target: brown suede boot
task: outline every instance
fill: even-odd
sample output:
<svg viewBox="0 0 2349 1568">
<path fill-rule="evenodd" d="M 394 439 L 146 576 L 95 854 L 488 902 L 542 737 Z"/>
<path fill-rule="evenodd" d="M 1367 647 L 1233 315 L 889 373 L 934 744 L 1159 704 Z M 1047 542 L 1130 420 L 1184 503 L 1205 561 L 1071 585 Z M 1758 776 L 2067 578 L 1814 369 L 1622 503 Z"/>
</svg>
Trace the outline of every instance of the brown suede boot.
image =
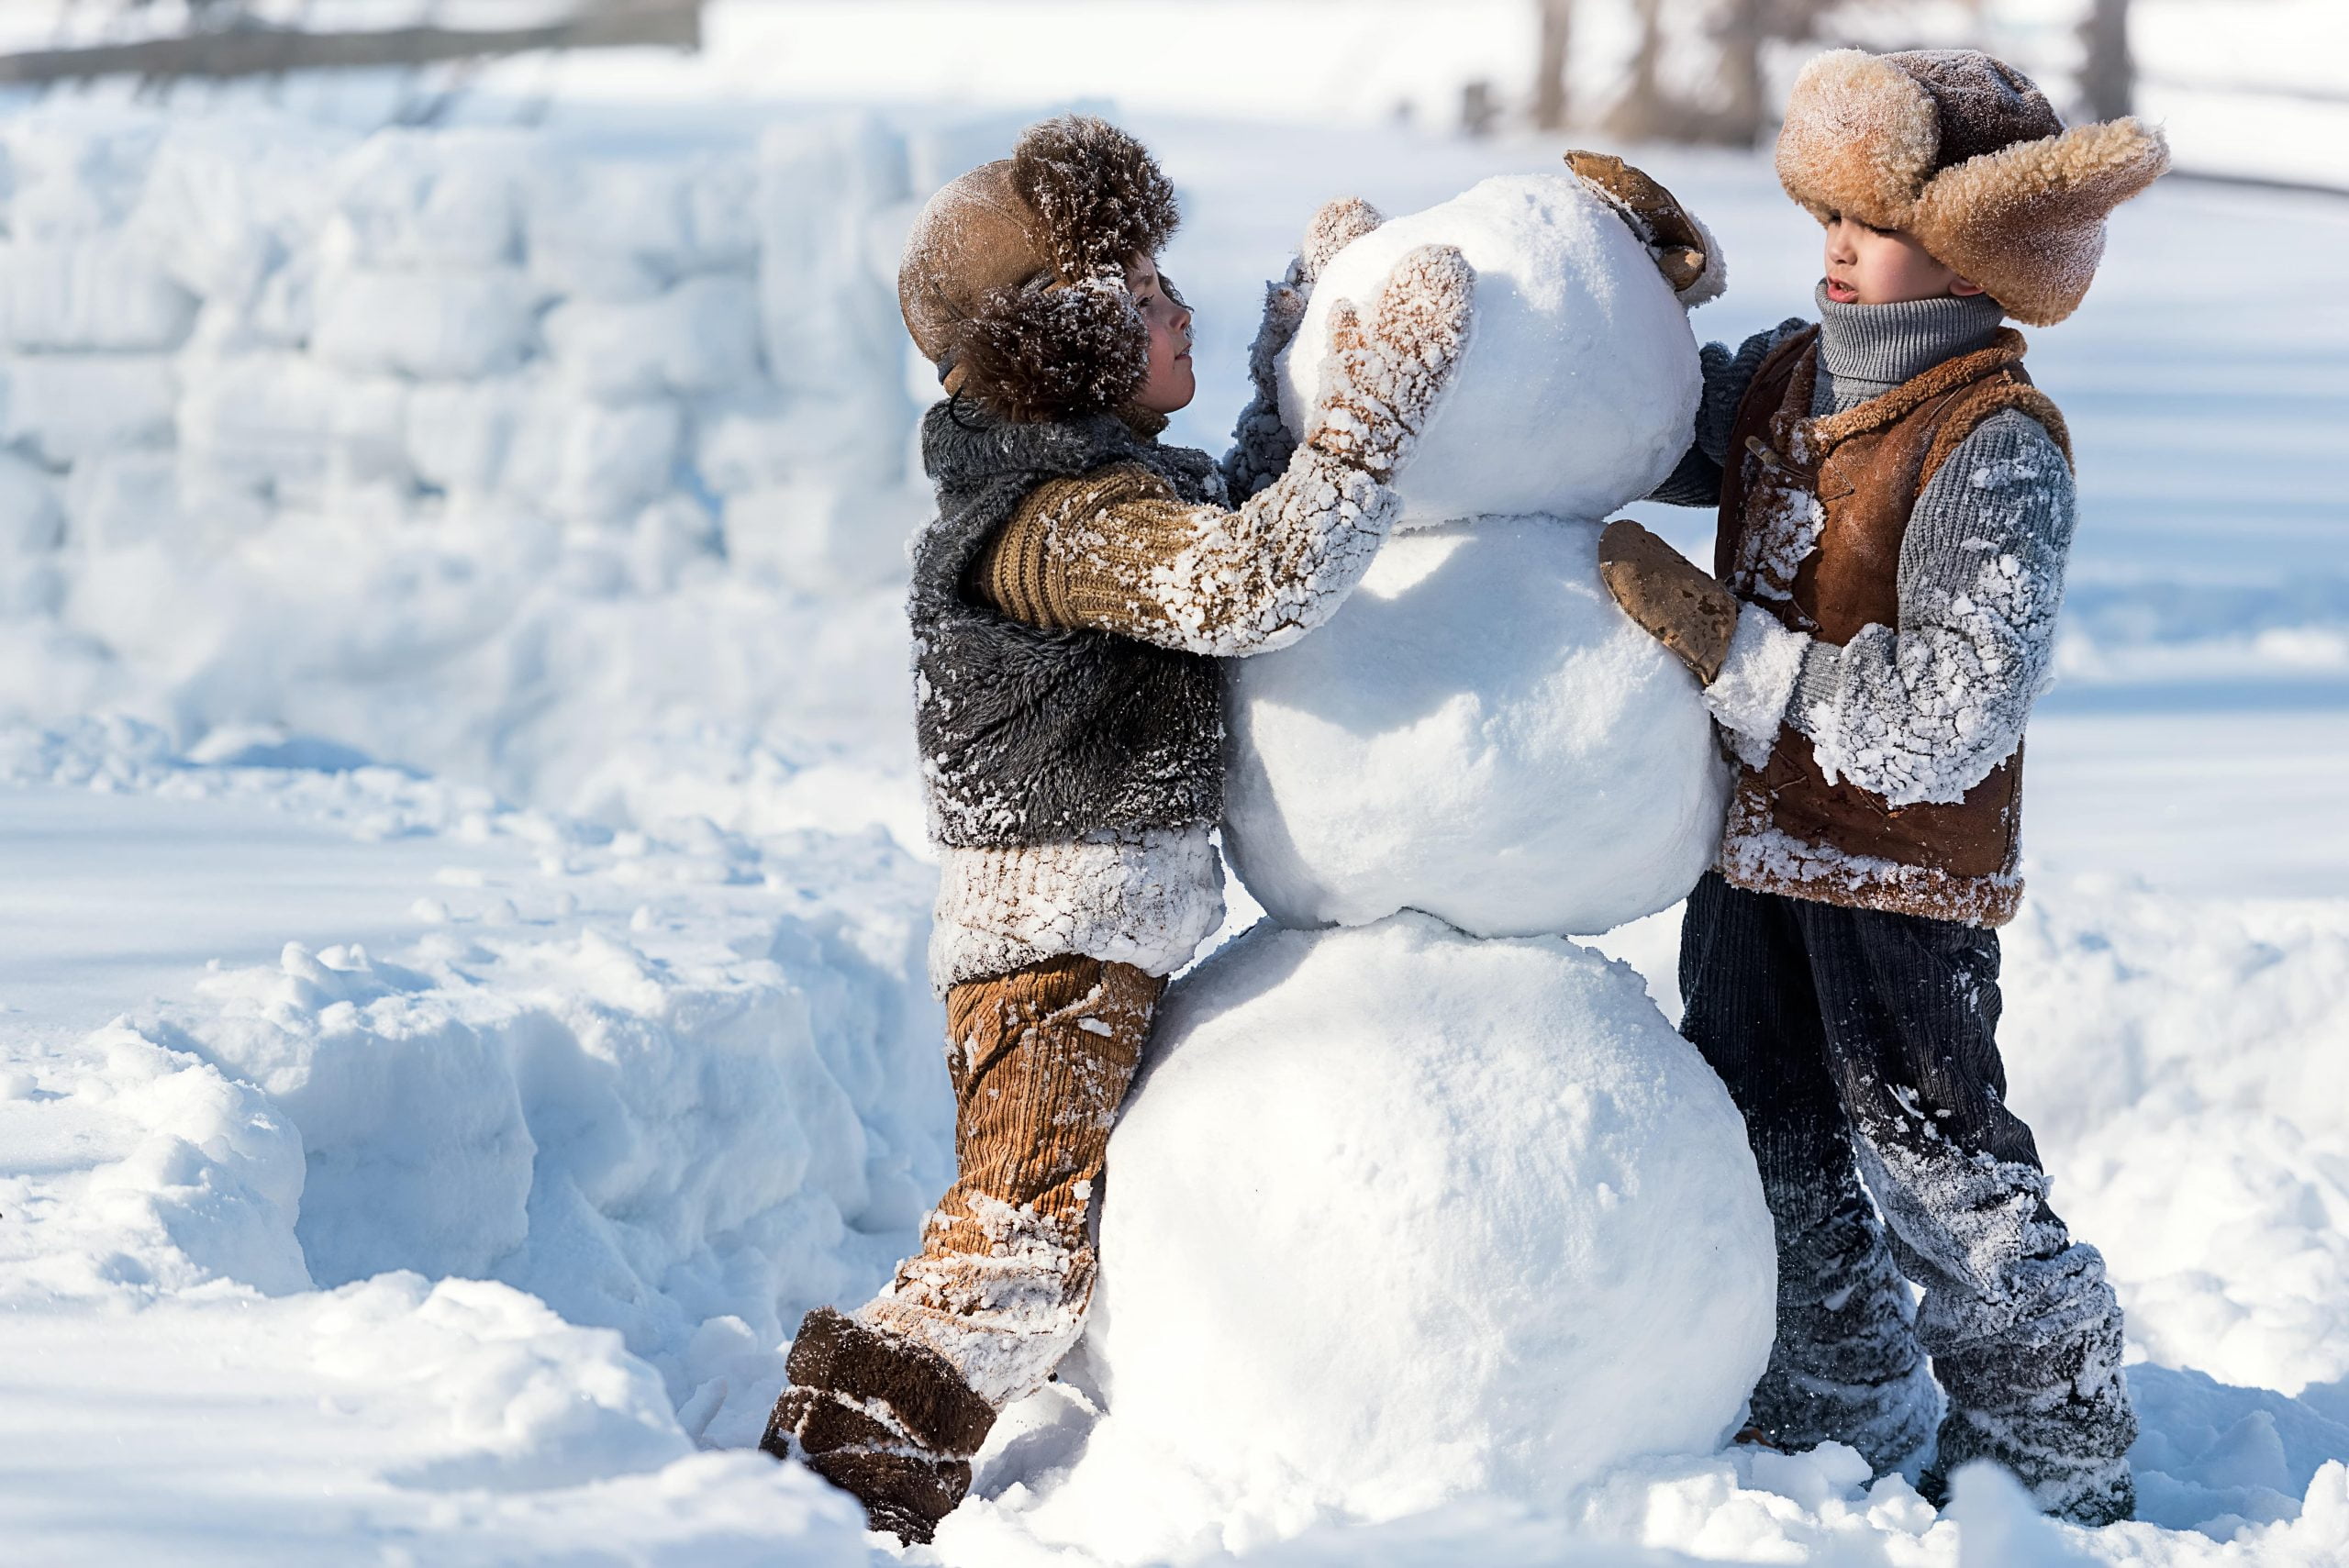
<svg viewBox="0 0 2349 1568">
<path fill-rule="evenodd" d="M 958 1179 L 928 1220 L 922 1251 L 903 1262 L 890 1286 L 852 1318 L 825 1307 L 807 1315 L 787 1362 L 788 1379 L 762 1447 L 780 1458 L 796 1458 L 863 1502 L 873 1527 L 924 1542 L 969 1490 L 972 1460 L 998 1410 L 1041 1387 L 1082 1331 L 1097 1267 L 1085 1224 L 1112 1127 L 1137 1067 L 1163 981 L 1131 966 L 1072 955 L 952 988 L 947 998 L 950 1072 L 957 1101 Z"/>
<path fill-rule="evenodd" d="M 936 1352 L 904 1337 L 867 1327 L 829 1308 L 818 1308 L 805 1318 L 786 1364 L 790 1384 L 778 1400 L 761 1447 L 777 1459 L 797 1459 L 863 1504 L 872 1529 L 893 1532 L 908 1544 L 930 1541 L 938 1523 L 960 1503 L 971 1483 L 970 1458 L 983 1442 L 996 1413 Z"/>
</svg>

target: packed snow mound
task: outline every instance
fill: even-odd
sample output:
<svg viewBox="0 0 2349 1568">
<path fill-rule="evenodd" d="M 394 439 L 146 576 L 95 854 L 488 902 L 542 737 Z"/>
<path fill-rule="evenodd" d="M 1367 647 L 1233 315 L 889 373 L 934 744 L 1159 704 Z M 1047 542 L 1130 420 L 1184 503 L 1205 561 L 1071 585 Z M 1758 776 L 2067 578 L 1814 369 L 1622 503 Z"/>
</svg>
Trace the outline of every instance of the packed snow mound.
<svg viewBox="0 0 2349 1568">
<path fill-rule="evenodd" d="M 1286 650 L 1231 664 L 1225 846 L 1248 891 L 1286 925 L 1365 924 L 1407 907 L 1427 911 L 1480 937 L 1600 932 L 1679 900 L 1710 863 L 1720 840 L 1729 783 L 1697 684 L 1675 661 L 1619 610 L 1597 574 L 1598 523 L 1522 517 L 1463 523 L 1392 538 L 1347 604 L 1318 632 Z"/>
<path fill-rule="evenodd" d="M 1354 241 L 1326 265 L 1281 370 L 1281 415 L 1291 430 L 1302 433 L 1318 401 L 1329 314 L 1337 300 L 1351 299 L 1367 312 L 1398 260 L 1427 244 L 1456 245 L 1476 271 L 1474 336 L 1445 395 L 1397 482 L 1408 519 L 1438 520 L 1487 514 L 1550 513 L 1592 517 L 1647 495 L 1670 473 L 1686 449 L 1701 386 L 1698 354 L 1682 306 L 1620 214 L 1572 175 L 1525 174 L 1491 177 L 1453 199 L 1387 223 Z"/>
<path fill-rule="evenodd" d="M 252 106 L 215 114 L 53 105 L 0 117 L 0 720 L 58 725 L 99 709 L 133 713 L 189 747 L 217 728 L 271 723 L 609 820 L 627 819 L 630 781 L 661 764 L 646 732 L 706 718 L 767 734 L 779 750 L 908 736 L 899 615 L 905 539 L 930 502 L 909 456 L 927 364 L 913 385 L 893 287 L 900 234 L 931 185 L 1009 149 L 1018 117 L 920 127 L 819 110 L 654 127 L 347 130 Z M 891 809 L 918 812 L 910 783 Z"/>
<path fill-rule="evenodd" d="M 1108 1413 L 1060 1493 L 1041 1505 L 1040 1531 L 1063 1518 L 1112 1561 L 1197 1550 L 1203 1521 L 1220 1521 L 1227 1547 L 1295 1531 L 1319 1518 L 1381 1520 L 1475 1492 L 1542 1505 L 1636 1454 L 1710 1451 L 1724 1440 L 1769 1354 L 1775 1293 L 1773 1233 L 1741 1120 L 1716 1077 L 1661 1017 L 1635 973 L 1561 939 L 1478 941 L 1412 914 L 1365 929 L 1303 933 L 1262 923 L 1171 991 L 1147 1071 L 1113 1138 L 1087 1363 Z"/>
</svg>

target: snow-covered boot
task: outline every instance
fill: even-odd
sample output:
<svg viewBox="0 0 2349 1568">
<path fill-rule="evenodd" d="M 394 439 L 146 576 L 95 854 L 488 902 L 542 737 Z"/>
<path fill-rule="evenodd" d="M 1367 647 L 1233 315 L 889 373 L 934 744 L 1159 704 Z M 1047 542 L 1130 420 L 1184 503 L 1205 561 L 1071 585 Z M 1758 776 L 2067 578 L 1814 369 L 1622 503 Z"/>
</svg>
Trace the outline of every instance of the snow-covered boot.
<svg viewBox="0 0 2349 1568">
<path fill-rule="evenodd" d="M 971 1460 L 993 1424 L 996 1410 L 970 1389 L 942 1356 L 902 1336 L 869 1327 L 829 1308 L 818 1308 L 804 1319 L 786 1364 L 790 1383 L 777 1402 L 761 1447 L 778 1459 L 796 1459 L 860 1501 L 874 1529 L 893 1532 L 907 1544 L 930 1541 L 938 1523 L 962 1501 L 971 1484 Z"/>
<path fill-rule="evenodd" d="M 1879 1476 L 1922 1462 L 1942 1403 L 1912 1326 L 1910 1300 L 1875 1211 L 1845 1164 L 1843 1171 L 1819 1173 L 1813 1182 L 1765 1181 L 1778 1231 L 1781 1257 L 1777 1336 L 1769 1367 L 1751 1396 L 1752 1424 L 1775 1446 L 1798 1452 L 1831 1440 L 1856 1448 Z"/>
<path fill-rule="evenodd" d="M 2001 1330 L 1935 1353 L 1934 1369 L 1950 1394 L 1950 1408 L 1941 1426 L 1936 1458 L 1920 1484 L 1920 1492 L 1938 1506 L 1946 1499 L 1949 1475 L 1970 1460 L 1989 1460 L 2012 1473 L 2046 1513 L 2089 1528 L 2132 1518 L 2135 1493 L 2127 1454 L 2139 1430 L 2121 1367 L 2124 1340 L 2121 1320 L 2096 1250 L 2076 1244 L 2031 1270 L 2034 1310 Z M 1928 1323 L 1928 1338 L 1942 1338 Z"/>
</svg>

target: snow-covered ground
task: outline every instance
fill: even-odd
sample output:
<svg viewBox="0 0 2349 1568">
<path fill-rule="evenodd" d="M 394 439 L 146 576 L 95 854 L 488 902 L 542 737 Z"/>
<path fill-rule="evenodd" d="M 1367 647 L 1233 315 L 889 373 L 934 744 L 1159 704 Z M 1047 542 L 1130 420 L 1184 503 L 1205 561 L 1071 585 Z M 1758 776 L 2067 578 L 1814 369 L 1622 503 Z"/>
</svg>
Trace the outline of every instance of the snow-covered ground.
<svg viewBox="0 0 2349 1568">
<path fill-rule="evenodd" d="M 0 619 L 0 1532 L 9 1562 L 864 1562 L 852 1512 L 807 1478 L 746 1453 L 781 1376 L 781 1339 L 805 1307 L 868 1291 L 907 1242 L 950 1154 L 936 1012 L 918 968 L 928 911 L 890 553 L 903 511 L 842 504 L 888 492 L 913 404 L 896 339 L 819 335 L 868 303 L 909 200 L 1017 122 L 929 107 L 844 128 L 805 111 L 643 112 L 622 137 L 557 125 L 538 143 L 292 136 L 277 122 L 10 121 Z M 2333 473 L 2349 418 L 2349 205 L 2173 183 L 2121 213 L 2104 277 L 2075 322 L 2033 337 L 2032 369 L 2073 418 L 2085 498 L 2063 672 L 2031 740 L 2032 898 L 2008 937 L 2006 1054 L 2071 1220 L 2109 1253 L 2137 1345 L 2143 1522 L 2088 1535 L 2032 1523 L 2009 1490 L 1976 1482 L 1941 1521 L 1895 1481 L 1863 1494 L 1845 1456 L 1742 1452 L 1642 1461 L 1538 1516 L 1481 1504 L 1239 1551 L 1250 1561 L 1359 1562 L 2337 1563 L 2349 1559 L 2349 521 Z M 1546 145 L 1137 114 L 1192 215 L 1165 263 L 1200 310 L 1202 398 L 1176 434 L 1219 446 L 1259 287 L 1318 200 L 1350 188 L 1399 212 L 1556 155 Z M 1805 309 L 1817 238 L 1756 159 L 1659 150 L 1645 158 L 1724 238 L 1733 284 L 1697 327 L 1729 338 Z M 996 1489 L 954 1520 L 938 1560 L 1009 1566 L 1084 1561 L 1036 1541 L 1022 1492 Z M 1671 1007 L 1671 917 L 1609 937 Z M 362 291 L 333 332 L 294 331 L 306 276 Z M 509 470 L 444 439 L 499 417 L 538 466 Z M 883 424 L 844 446 L 808 410 L 848 397 Z M 506 322 L 508 361 L 416 357 L 470 348 L 472 321 Z M 2288 287 L 2242 270 L 2245 253 L 2295 259 Z M 659 463 L 599 467 L 654 427 Z M 1691 549 L 1704 518 L 1641 509 Z M 563 210 L 562 180 L 596 200 L 601 225 Z M 417 407 L 487 398 L 438 426 Z M 548 447 L 568 419 L 606 434 Z M 1005 1438 L 1050 1442 L 1041 1413 Z"/>
</svg>

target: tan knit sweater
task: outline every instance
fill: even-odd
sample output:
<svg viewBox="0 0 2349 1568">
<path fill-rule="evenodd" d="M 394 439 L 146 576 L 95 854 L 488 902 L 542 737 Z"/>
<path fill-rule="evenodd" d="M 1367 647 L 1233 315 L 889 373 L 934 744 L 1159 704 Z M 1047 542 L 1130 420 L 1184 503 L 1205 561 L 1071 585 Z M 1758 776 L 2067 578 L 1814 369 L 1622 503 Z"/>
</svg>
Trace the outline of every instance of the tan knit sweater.
<svg viewBox="0 0 2349 1568">
<path fill-rule="evenodd" d="M 1047 482 L 1030 495 L 982 553 L 974 571 L 974 585 L 989 604 L 1015 620 L 1053 629 L 1098 628 L 1139 637 L 1154 630 L 1163 636 L 1172 624 L 1155 580 L 1203 531 L 1166 482 L 1140 464 L 1119 464 L 1081 476 Z"/>
</svg>

